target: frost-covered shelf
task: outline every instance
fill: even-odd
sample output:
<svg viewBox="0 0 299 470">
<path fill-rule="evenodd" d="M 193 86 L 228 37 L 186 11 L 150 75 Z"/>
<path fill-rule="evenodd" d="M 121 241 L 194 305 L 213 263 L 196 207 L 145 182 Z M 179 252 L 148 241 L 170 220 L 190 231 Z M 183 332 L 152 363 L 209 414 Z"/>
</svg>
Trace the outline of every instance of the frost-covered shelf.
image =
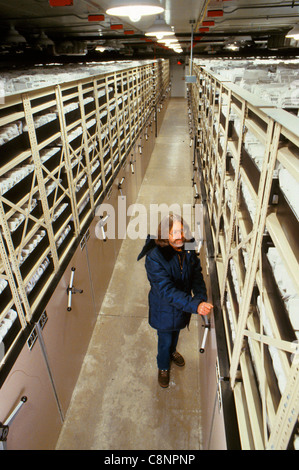
<svg viewBox="0 0 299 470">
<path fill-rule="evenodd" d="M 0 366 L 6 362 L 19 337 L 42 307 L 44 300 L 49 294 L 53 281 L 61 275 L 74 247 L 94 216 L 95 207 L 101 203 L 138 137 L 148 124 L 149 118 L 153 114 L 156 97 L 153 90 L 153 82 L 162 97 L 169 82 L 168 61 L 158 61 L 126 62 L 74 68 L 45 67 L 36 69 L 21 78 L 10 72 L 3 76 L 6 91 L 5 102 L 0 108 L 0 261 Z"/>
<path fill-rule="evenodd" d="M 294 448 L 296 440 L 296 420 L 289 419 L 289 426 L 286 422 L 279 441 L 276 437 L 284 402 L 288 393 L 296 390 L 299 375 L 293 353 L 299 337 L 298 309 L 299 305 L 299 245 L 298 240 L 299 218 L 298 200 L 299 188 L 299 118 L 267 101 L 267 93 L 263 98 L 252 95 L 249 89 L 229 80 L 229 69 L 226 76 L 211 71 L 212 63 L 209 68 L 194 64 L 194 71 L 198 83 L 188 85 L 189 118 L 192 122 L 191 133 L 196 140 L 195 179 L 203 185 L 209 217 L 220 291 L 220 299 L 230 365 L 230 381 L 234 393 L 237 413 L 240 420 L 240 438 L 245 447 L 256 449 L 277 448 Z"/>
<path fill-rule="evenodd" d="M 254 103 L 254 100 L 259 100 L 266 101 L 270 106 L 289 110 L 296 115 L 299 107 L 298 90 L 298 80 L 299 76 L 298 67 L 298 59 L 292 59 L 279 62 L 275 59 L 259 59 L 249 60 L 206 60 L 201 62 L 205 69 L 210 71 L 215 79 L 222 83 L 226 81 L 237 87 L 236 90 L 239 89 L 238 93 L 248 93 L 248 102 Z M 258 101 L 255 106 L 260 106 Z"/>
</svg>

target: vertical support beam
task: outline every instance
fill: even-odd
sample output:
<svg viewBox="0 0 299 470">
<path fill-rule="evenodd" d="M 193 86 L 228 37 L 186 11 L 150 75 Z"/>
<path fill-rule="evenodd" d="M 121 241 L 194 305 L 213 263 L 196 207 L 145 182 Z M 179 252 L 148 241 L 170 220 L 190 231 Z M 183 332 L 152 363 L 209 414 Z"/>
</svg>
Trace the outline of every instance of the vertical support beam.
<svg viewBox="0 0 299 470">
<path fill-rule="evenodd" d="M 130 135 L 132 135 L 132 125 L 131 121 L 132 113 L 133 102 L 133 98 L 131 98 L 129 83 L 129 75 L 127 71 L 127 81 L 128 85 L 127 89 L 128 97 L 128 103 L 127 107 L 128 111 L 128 115 L 129 131 Z"/>
<path fill-rule="evenodd" d="M 106 76 L 106 86 L 107 106 L 107 119 L 108 133 L 109 137 L 107 136 L 109 143 L 111 151 L 110 154 L 110 162 L 113 170 L 113 156 L 112 152 L 113 146 L 112 134 L 111 129 L 112 129 L 111 124 L 110 106 L 109 95 L 109 76 Z M 104 175 L 105 187 L 106 189 L 106 181 L 105 172 L 104 170 Z M 114 87 L 115 85 L 115 74 L 113 74 L 114 80 Z M 115 93 L 114 95 L 114 100 L 115 98 Z"/>
<path fill-rule="evenodd" d="M 99 155 L 98 155 L 101 165 L 101 171 L 102 179 L 103 191 L 105 187 L 104 168 L 103 154 L 102 141 L 102 128 L 100 116 L 99 101 L 97 80 L 95 78 L 93 81 L 93 85 L 95 104 L 95 111 L 97 126 L 97 135 L 99 147 Z M 107 90 L 105 85 L 106 100 L 107 98 Z"/>
<path fill-rule="evenodd" d="M 117 87 L 117 73 L 114 73 L 115 87 L 115 118 L 114 118 L 116 122 L 118 147 L 119 165 L 121 162 L 121 148 L 120 129 L 120 117 L 118 101 L 122 94 L 119 95 Z M 123 89 L 123 74 L 121 74 L 121 79 L 122 87 Z M 112 160 L 113 169 L 113 173 L 115 170 L 114 165 L 114 161 Z"/>
<path fill-rule="evenodd" d="M 6 222 L 3 224 L 1 223 L 4 233 L 7 245 L 10 253 L 12 253 L 12 263 L 13 269 L 11 266 L 8 258 L 1 231 L 0 232 L 0 255 L 7 278 L 11 291 L 14 302 L 18 315 L 22 328 L 23 330 L 26 326 L 26 322 L 23 310 L 22 301 L 29 320 L 31 316 L 31 308 L 28 301 L 23 282 L 21 274 L 19 268 L 16 257 L 14 254 L 14 248 L 11 241 L 10 233 L 5 233 L 8 229 Z M 0 217 L 3 218 L 4 213 L 2 203 L 1 201 L 0 206 Z M 19 291 L 15 282 L 15 278 L 20 287 Z"/>
<path fill-rule="evenodd" d="M 271 189 L 273 173 L 276 161 L 276 157 L 280 134 L 281 125 L 276 124 L 274 129 L 273 140 L 271 138 L 274 126 L 273 120 L 268 125 L 267 137 L 268 147 L 264 159 L 260 180 L 256 215 L 252 232 L 251 251 L 245 279 L 242 299 L 235 340 L 232 357 L 230 375 L 232 388 L 234 387 L 236 378 L 237 370 L 241 353 L 245 329 L 248 316 L 252 292 L 255 281 L 259 258 L 268 208 L 268 203 Z"/>
<path fill-rule="evenodd" d="M 79 103 L 81 115 L 81 119 L 83 132 L 83 143 L 85 155 L 87 177 L 90 196 L 91 209 L 93 212 L 94 208 L 94 201 L 92 187 L 91 169 L 91 165 L 89 157 L 88 136 L 88 132 L 86 124 L 86 119 L 84 105 L 83 91 L 82 87 L 82 83 L 78 83 L 78 87 Z"/>
<path fill-rule="evenodd" d="M 287 450 L 288 445 L 295 425 L 298 419 L 299 409 L 299 355 L 297 350 L 297 354 L 294 356 L 286 388 L 283 394 L 276 414 L 276 418 L 265 450 Z"/>
<path fill-rule="evenodd" d="M 55 272 L 58 272 L 59 268 L 59 263 L 57 251 L 55 242 L 54 235 L 49 208 L 45 187 L 41 161 L 39 153 L 32 112 L 30 100 L 28 94 L 23 94 L 23 102 L 25 115 L 25 119 L 28 127 L 28 132 L 34 164 L 41 200 L 46 227 L 48 234 L 51 251 L 54 267 Z"/>
<path fill-rule="evenodd" d="M 219 204 L 217 218 L 217 222 L 215 242 L 215 256 L 218 256 L 218 251 L 220 227 L 220 221 L 223 209 L 223 207 L 221 203 L 221 199 L 223 195 L 224 184 L 226 171 L 226 160 L 227 146 L 228 134 L 229 118 L 230 110 L 228 105 L 225 124 L 224 135 L 224 142 L 221 169 L 220 191 L 219 192 Z M 223 88 L 223 86 L 221 83 L 221 93 L 219 97 L 219 111 L 218 128 L 220 128 L 220 117 L 221 107 L 220 105 Z M 231 103 L 231 89 L 228 92 L 228 102 Z M 218 146 L 216 152 L 216 156 L 218 159 Z M 218 142 L 219 129 L 218 129 L 217 139 Z"/>
<path fill-rule="evenodd" d="M 227 278 L 226 274 L 228 270 L 229 263 L 231 256 L 231 252 L 235 227 L 236 213 L 238 202 L 238 197 L 240 189 L 240 172 L 241 148 L 243 140 L 244 124 L 246 107 L 245 105 L 245 101 L 242 101 L 242 115 L 240 121 L 240 134 L 238 142 L 237 153 L 238 160 L 237 160 L 235 168 L 235 176 L 233 188 L 233 193 L 234 197 L 231 206 L 231 216 L 229 224 L 229 228 L 227 236 L 226 251 L 227 254 L 224 263 L 223 279 L 220 287 L 221 305 L 223 305 L 225 293 L 225 289 Z M 226 160 L 226 155 L 224 157 Z"/>
<path fill-rule="evenodd" d="M 64 113 L 63 108 L 63 102 L 62 98 L 61 89 L 58 84 L 55 88 L 56 99 L 59 119 L 63 149 L 65 160 L 65 164 L 67 176 L 68 186 L 70 194 L 70 198 L 75 230 L 75 235 L 78 236 L 80 232 L 78 211 L 76 202 L 76 198 L 71 165 L 69 151 L 68 138 Z"/>
</svg>

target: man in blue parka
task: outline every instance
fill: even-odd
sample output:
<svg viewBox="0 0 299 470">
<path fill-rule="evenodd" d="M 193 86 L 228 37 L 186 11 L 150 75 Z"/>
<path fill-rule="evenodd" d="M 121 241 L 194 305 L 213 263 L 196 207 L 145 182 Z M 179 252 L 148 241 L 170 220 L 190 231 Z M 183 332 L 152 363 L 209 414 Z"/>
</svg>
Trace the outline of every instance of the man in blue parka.
<svg viewBox="0 0 299 470">
<path fill-rule="evenodd" d="M 200 261 L 193 249 L 189 249 L 191 240 L 189 236 L 189 229 L 181 217 L 176 215 L 171 215 L 164 218 L 160 224 L 158 230 L 157 238 L 153 239 L 148 236 L 146 243 L 138 258 L 146 257 L 145 266 L 150 284 L 149 301 L 149 324 L 158 331 L 158 352 L 157 356 L 158 374 L 158 381 L 161 387 L 168 387 L 169 381 L 170 362 L 172 361 L 179 366 L 184 366 L 185 362 L 181 354 L 176 351 L 180 330 L 184 328 L 189 324 L 192 312 L 207 316 L 213 306 L 207 302 L 206 288 L 202 273 Z"/>
</svg>

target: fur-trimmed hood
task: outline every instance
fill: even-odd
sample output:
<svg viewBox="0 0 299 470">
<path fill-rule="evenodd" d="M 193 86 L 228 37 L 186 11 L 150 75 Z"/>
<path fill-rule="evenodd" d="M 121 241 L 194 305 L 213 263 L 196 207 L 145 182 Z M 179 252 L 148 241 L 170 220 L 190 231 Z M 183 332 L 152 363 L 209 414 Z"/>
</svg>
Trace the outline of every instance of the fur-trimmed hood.
<svg viewBox="0 0 299 470">
<path fill-rule="evenodd" d="M 200 261 L 194 250 L 189 249 L 185 249 L 183 259 L 180 264 L 178 252 L 170 246 L 161 247 L 155 243 L 155 238 L 148 236 L 145 244 L 141 252 L 138 257 L 139 260 L 145 257 L 145 266 L 150 284 L 151 288 L 149 294 L 149 322 L 152 327 L 161 330 L 168 331 L 181 329 L 188 325 L 191 313 L 196 313 L 198 304 L 206 300 L 206 290 L 201 268 Z"/>
</svg>

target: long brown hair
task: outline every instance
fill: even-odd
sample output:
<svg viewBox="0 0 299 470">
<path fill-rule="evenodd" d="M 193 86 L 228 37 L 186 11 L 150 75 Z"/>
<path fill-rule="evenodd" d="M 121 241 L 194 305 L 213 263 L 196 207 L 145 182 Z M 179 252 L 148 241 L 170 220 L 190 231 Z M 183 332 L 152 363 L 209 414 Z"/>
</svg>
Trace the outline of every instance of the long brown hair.
<svg viewBox="0 0 299 470">
<path fill-rule="evenodd" d="M 157 236 L 155 240 L 156 244 L 161 247 L 169 246 L 169 234 L 172 229 L 174 222 L 179 221 L 183 227 L 184 231 L 184 238 L 183 236 L 184 243 L 190 242 L 193 238 L 188 225 L 180 215 L 174 214 L 170 214 L 164 217 L 161 221 L 158 227 Z"/>
</svg>

